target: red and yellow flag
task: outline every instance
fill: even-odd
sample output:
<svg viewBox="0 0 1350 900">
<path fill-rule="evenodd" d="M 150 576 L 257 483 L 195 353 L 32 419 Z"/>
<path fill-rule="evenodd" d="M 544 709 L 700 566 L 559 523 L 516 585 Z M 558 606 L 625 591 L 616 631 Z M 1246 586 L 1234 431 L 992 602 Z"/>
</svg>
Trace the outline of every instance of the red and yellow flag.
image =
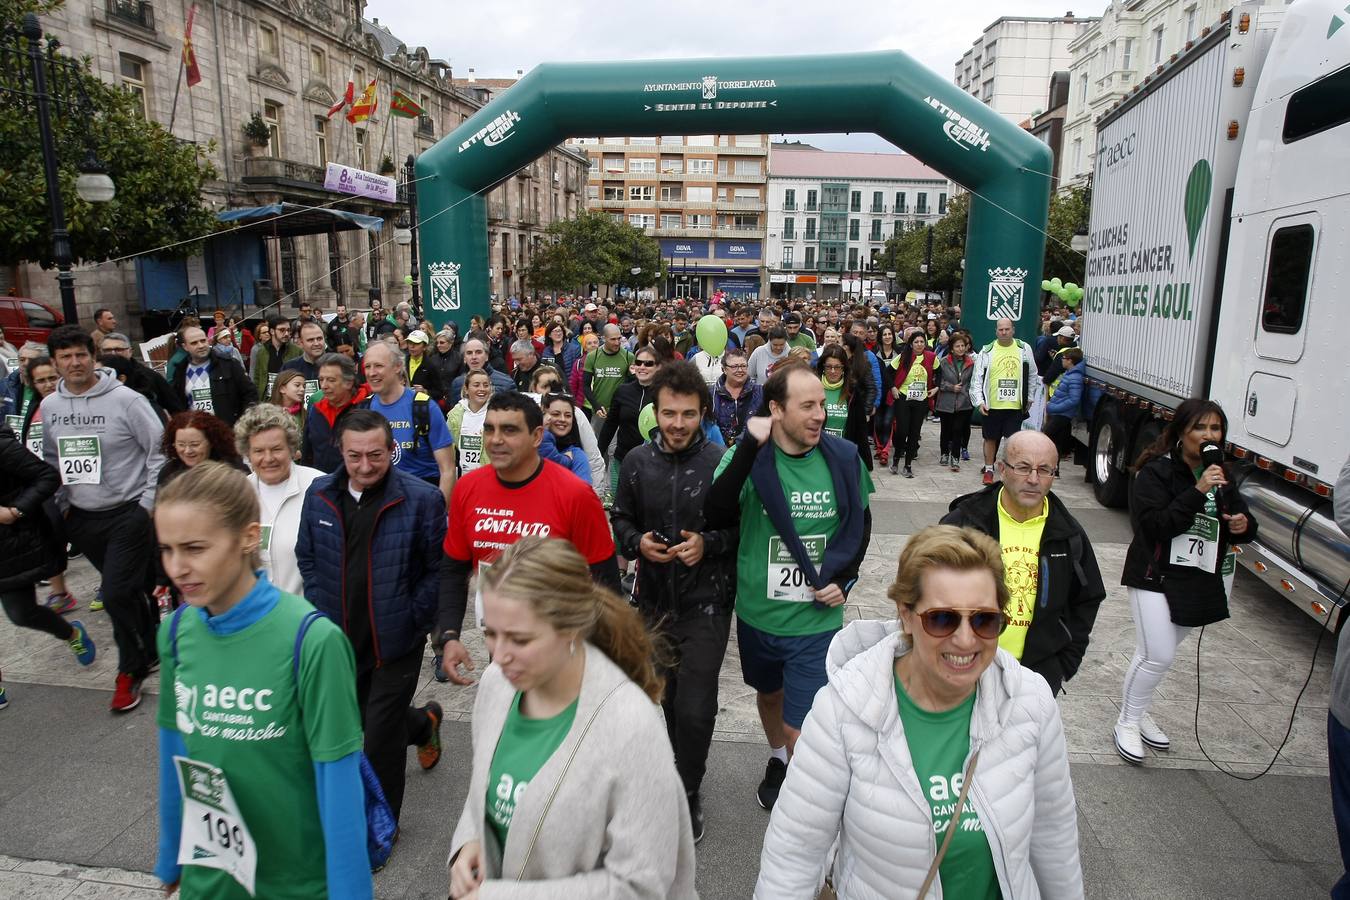
<svg viewBox="0 0 1350 900">
<path fill-rule="evenodd" d="M 347 120 L 353 124 L 366 120 L 376 111 L 378 104 L 376 89 L 376 81 L 372 79 L 361 95 L 354 100 L 346 116 Z"/>
<path fill-rule="evenodd" d="M 182 51 L 182 60 L 186 74 L 186 82 L 189 87 L 196 86 L 202 79 L 192 42 L 191 35 L 197 5 L 193 4 L 190 8 L 187 16 Z"/>
</svg>

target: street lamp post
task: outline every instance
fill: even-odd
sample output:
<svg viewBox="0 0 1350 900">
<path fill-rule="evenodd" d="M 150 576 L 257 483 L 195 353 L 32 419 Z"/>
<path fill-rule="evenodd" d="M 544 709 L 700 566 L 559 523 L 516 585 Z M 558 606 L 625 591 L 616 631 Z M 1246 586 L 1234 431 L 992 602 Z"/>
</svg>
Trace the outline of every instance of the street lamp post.
<svg viewBox="0 0 1350 900">
<path fill-rule="evenodd" d="M 415 156 L 410 153 L 405 162 L 405 189 L 408 208 L 410 239 L 409 243 L 410 251 L 411 305 L 418 321 L 422 318 L 420 295 L 420 282 L 417 233 L 418 229 L 418 219 L 416 195 Z"/>
</svg>

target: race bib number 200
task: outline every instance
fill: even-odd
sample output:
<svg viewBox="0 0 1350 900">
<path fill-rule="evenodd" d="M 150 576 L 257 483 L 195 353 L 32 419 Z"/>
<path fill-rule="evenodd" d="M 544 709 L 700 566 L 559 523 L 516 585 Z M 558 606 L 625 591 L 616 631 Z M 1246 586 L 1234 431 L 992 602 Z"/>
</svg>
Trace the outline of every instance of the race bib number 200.
<svg viewBox="0 0 1350 900">
<path fill-rule="evenodd" d="M 257 849 L 241 814 L 223 771 L 209 764 L 176 755 L 174 759 L 184 804 L 177 863 L 223 870 L 236 880 L 251 896 L 255 896 Z"/>
<path fill-rule="evenodd" d="M 816 598 L 813 586 L 780 536 L 770 536 L 768 545 L 767 590 L 769 599 L 791 602 L 811 602 Z M 825 535 L 802 535 L 801 539 L 813 564 L 818 571 L 825 553 L 826 539 Z"/>
<path fill-rule="evenodd" d="M 101 483 L 101 448 L 100 437 L 95 436 L 71 436 L 58 438 L 58 463 L 62 483 L 66 485 L 96 485 Z"/>
</svg>

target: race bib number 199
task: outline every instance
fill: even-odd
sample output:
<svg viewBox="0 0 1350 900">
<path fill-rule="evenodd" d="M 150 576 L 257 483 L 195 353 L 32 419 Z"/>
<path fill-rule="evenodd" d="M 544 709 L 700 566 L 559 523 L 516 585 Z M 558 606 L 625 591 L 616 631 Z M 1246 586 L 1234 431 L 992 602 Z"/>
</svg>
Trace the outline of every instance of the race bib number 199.
<svg viewBox="0 0 1350 900">
<path fill-rule="evenodd" d="M 101 444 L 98 436 L 71 436 L 58 438 L 58 462 L 62 483 L 66 485 L 96 485 L 101 483 Z"/>
<path fill-rule="evenodd" d="M 223 870 L 236 880 L 251 896 L 255 896 L 257 850 L 222 770 L 206 763 L 175 755 L 175 763 L 184 805 L 177 863 L 184 865 L 194 865 Z"/>
<path fill-rule="evenodd" d="M 791 552 L 779 535 L 770 536 L 768 546 L 767 589 L 768 599 L 792 602 L 812 602 L 815 598 L 814 589 L 807 576 L 798 565 Z M 813 564 L 818 570 L 823 560 L 826 543 L 825 535 L 803 535 L 801 539 Z"/>
</svg>

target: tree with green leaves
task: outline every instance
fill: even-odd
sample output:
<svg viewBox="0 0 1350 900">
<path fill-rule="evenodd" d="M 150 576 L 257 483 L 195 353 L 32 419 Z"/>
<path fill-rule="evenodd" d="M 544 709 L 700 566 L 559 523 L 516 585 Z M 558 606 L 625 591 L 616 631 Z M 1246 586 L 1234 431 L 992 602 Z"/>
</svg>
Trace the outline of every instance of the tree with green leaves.
<svg viewBox="0 0 1350 900">
<path fill-rule="evenodd" d="M 546 229 L 547 239 L 535 254 L 526 274 L 527 283 L 533 288 L 555 291 L 580 291 L 590 284 L 639 289 L 654 286 L 661 275 L 662 265 L 659 243 L 634 225 L 613 220 L 607 212 L 583 211 L 576 218 L 556 221 Z"/>
<path fill-rule="evenodd" d="M 1046 250 L 1042 278 L 1049 279 L 1057 277 L 1064 283 L 1083 284 L 1085 273 L 1085 255 L 1071 249 L 1071 240 L 1078 231 L 1086 232 L 1089 222 L 1091 196 L 1089 187 L 1073 187 L 1051 195 Z"/>
<path fill-rule="evenodd" d="M 928 290 L 945 292 L 949 298 L 961 286 L 963 274 L 961 263 L 964 253 L 968 207 L 968 195 L 960 195 L 949 200 L 946 214 L 930 226 L 915 223 L 888 240 L 877 261 L 883 271 L 896 271 L 896 291 L 902 295 L 909 290 Z M 932 256 L 929 275 L 925 276 L 921 271 L 927 252 L 927 235 L 929 226 L 933 232 Z"/>
<path fill-rule="evenodd" d="M 72 83 L 48 87 L 68 98 L 87 97 L 89 109 L 72 103 L 53 106 L 52 127 L 60 188 L 75 261 L 90 263 L 138 253 L 211 233 L 217 225 L 214 215 L 201 201 L 204 184 L 218 176 L 201 147 L 175 139 L 162 125 L 142 118 L 138 101 L 124 89 L 100 81 L 85 58 L 72 67 L 55 66 L 59 79 L 75 79 Z M 0 67 L 0 96 L 5 97 L 6 115 L 0 118 L 0 232 L 7 237 L 0 251 L 0 264 L 11 265 L 29 261 L 52 267 L 51 226 L 36 109 L 21 97 L 31 92 L 26 56 L 15 66 Z M 116 184 L 116 196 L 108 203 L 86 203 L 74 191 L 79 167 L 92 152 Z M 16 50 L 27 51 L 27 41 L 16 33 L 25 12 L 43 13 L 60 5 L 58 1 L 0 0 L 0 21 L 7 26 L 0 39 Z M 185 256 L 198 248 L 190 244 L 164 254 Z"/>
</svg>

